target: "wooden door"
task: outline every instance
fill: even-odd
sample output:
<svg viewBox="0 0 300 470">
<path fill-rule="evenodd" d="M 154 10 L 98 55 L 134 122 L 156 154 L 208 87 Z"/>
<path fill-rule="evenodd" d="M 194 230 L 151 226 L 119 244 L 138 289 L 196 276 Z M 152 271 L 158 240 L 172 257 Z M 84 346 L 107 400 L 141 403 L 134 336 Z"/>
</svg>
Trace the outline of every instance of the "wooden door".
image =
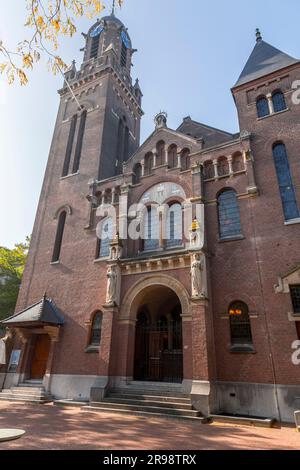
<svg viewBox="0 0 300 470">
<path fill-rule="evenodd" d="M 47 334 L 38 335 L 36 341 L 34 349 L 31 367 L 31 379 L 41 379 L 44 377 L 46 370 L 50 347 L 50 338 Z"/>
</svg>

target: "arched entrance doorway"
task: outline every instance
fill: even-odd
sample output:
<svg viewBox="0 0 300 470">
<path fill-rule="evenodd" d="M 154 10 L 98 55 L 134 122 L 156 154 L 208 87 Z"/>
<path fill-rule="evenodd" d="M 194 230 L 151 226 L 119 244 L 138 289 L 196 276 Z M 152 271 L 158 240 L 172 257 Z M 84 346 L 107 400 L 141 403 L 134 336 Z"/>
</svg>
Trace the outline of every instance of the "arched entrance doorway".
<svg viewBox="0 0 300 470">
<path fill-rule="evenodd" d="M 181 305 L 179 299 L 173 290 L 164 286 L 150 286 L 142 291 L 139 296 L 139 306 L 137 310 L 137 316 L 135 338 L 134 379 L 142 381 L 175 382 L 181 383 L 183 379 L 183 362 Z"/>
</svg>

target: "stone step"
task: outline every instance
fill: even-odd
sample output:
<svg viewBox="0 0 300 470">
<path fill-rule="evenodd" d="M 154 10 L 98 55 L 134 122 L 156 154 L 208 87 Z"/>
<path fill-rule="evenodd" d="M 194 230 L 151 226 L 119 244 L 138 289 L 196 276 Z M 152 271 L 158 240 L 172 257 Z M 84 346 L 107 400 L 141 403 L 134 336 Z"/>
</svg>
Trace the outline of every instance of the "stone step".
<svg viewBox="0 0 300 470">
<path fill-rule="evenodd" d="M 185 394 L 171 390 L 161 390 L 143 389 L 133 388 L 127 387 L 129 388 L 118 388 L 112 389 L 111 388 L 110 393 L 124 394 L 130 394 L 139 395 L 146 396 L 144 395 L 157 396 L 171 397 L 180 398 L 190 398 L 190 394 Z"/>
<path fill-rule="evenodd" d="M 27 397 L 5 396 L 6 395 L 3 396 L 1 392 L 0 394 L 0 401 L 8 401 L 24 403 L 37 403 L 41 404 L 51 402 L 52 400 L 52 398 L 50 396 L 47 400 L 47 398 L 41 398 Z"/>
<path fill-rule="evenodd" d="M 10 389 L 6 389 L 2 391 L 11 391 L 11 393 L 19 394 L 23 394 L 38 395 L 48 394 L 47 393 L 44 388 L 42 389 L 34 389 L 23 387 L 13 387 Z"/>
<path fill-rule="evenodd" d="M 133 405 L 129 404 L 125 404 L 117 402 L 112 402 L 107 399 L 107 400 L 100 402 L 91 402 L 89 406 L 96 407 L 114 409 L 121 409 L 135 411 L 151 412 L 159 414 L 162 413 L 167 414 L 171 414 L 181 416 L 192 416 L 196 417 L 200 415 L 199 411 L 193 410 L 189 410 L 178 408 L 168 408 L 156 406 L 150 406 L 143 404 Z"/>
<path fill-rule="evenodd" d="M 21 383 L 16 387 L 23 387 L 32 389 L 36 388 L 37 389 L 44 388 L 42 382 L 23 382 L 25 383 Z"/>
<path fill-rule="evenodd" d="M 2 392 L 0 395 L 2 397 L 12 398 L 16 398 L 25 399 L 23 398 L 30 399 L 35 399 L 42 400 L 51 398 L 51 395 L 47 394 L 42 395 L 26 394 L 16 394 L 8 392 Z"/>
<path fill-rule="evenodd" d="M 243 425 L 260 427 L 271 428 L 275 426 L 276 422 L 276 420 L 271 418 L 255 418 L 243 416 L 227 415 L 216 415 L 214 414 L 209 417 L 212 422 L 226 423 Z"/>
<path fill-rule="evenodd" d="M 84 405 L 88 405 L 88 401 L 78 401 L 70 399 L 58 399 L 53 401 L 53 404 L 59 406 L 76 407 L 80 407 L 81 409 Z"/>
<path fill-rule="evenodd" d="M 139 394 L 135 393 L 119 392 L 109 392 L 109 397 L 115 398 L 126 399 L 131 399 L 144 401 L 153 400 L 158 400 L 161 402 L 168 402 L 173 403 L 173 402 L 185 404 L 190 404 L 192 399 L 188 398 L 182 398 L 182 394 L 178 397 L 174 396 L 166 396 L 155 394 Z"/>
<path fill-rule="evenodd" d="M 114 413 L 125 414 L 133 416 L 144 416 L 150 418 L 156 418 L 173 419 L 183 421 L 189 421 L 189 422 L 193 421 L 198 422 L 205 425 L 208 421 L 208 419 L 201 416 L 191 416 L 183 414 L 179 415 L 174 414 L 164 413 L 164 410 L 159 412 L 155 411 L 155 409 L 151 409 L 151 411 L 139 410 L 137 411 L 120 408 L 114 407 L 116 408 L 103 407 L 100 403 L 96 405 L 98 406 L 88 405 L 83 407 L 82 409 L 84 412 L 97 413 Z"/>
<path fill-rule="evenodd" d="M 103 400 L 105 402 L 125 404 L 133 405 L 146 406 L 166 408 L 175 409 L 181 409 L 192 410 L 193 408 L 191 402 L 184 403 L 176 401 L 168 401 L 158 400 L 158 396 L 156 400 L 152 396 L 152 400 L 150 397 L 143 397 L 141 400 L 133 396 L 129 398 L 125 398 L 121 396 L 113 396 L 111 395 Z"/>
</svg>

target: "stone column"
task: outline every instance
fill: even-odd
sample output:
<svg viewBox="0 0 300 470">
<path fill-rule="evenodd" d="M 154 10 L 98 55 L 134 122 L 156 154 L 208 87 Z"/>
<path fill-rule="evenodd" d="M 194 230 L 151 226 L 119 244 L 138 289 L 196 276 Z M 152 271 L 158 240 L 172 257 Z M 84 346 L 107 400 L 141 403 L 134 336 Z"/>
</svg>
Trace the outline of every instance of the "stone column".
<svg viewBox="0 0 300 470">
<path fill-rule="evenodd" d="M 154 149 L 152 150 L 153 158 L 153 167 L 154 169 L 157 165 L 157 153 L 156 149 Z"/>
<path fill-rule="evenodd" d="M 214 169 L 214 178 L 217 179 L 219 178 L 218 171 L 218 162 L 215 158 L 213 161 Z"/>
<path fill-rule="evenodd" d="M 228 164 L 229 168 L 229 174 L 231 177 L 234 173 L 233 168 L 233 158 L 231 155 L 227 157 Z"/>
<path fill-rule="evenodd" d="M 115 203 L 116 189 L 114 186 L 111 191 L 112 198 L 111 199 L 111 204 L 114 205 Z"/>
<path fill-rule="evenodd" d="M 145 176 L 145 161 L 143 158 L 141 161 L 141 175 L 142 177 Z"/>
<path fill-rule="evenodd" d="M 270 114 L 274 114 L 274 108 L 273 104 L 272 95 L 273 94 L 269 93 L 266 95 L 268 102 Z"/>
<path fill-rule="evenodd" d="M 177 168 L 180 169 L 181 169 L 181 152 L 180 150 L 177 154 Z"/>
<path fill-rule="evenodd" d="M 257 194 L 258 192 L 258 188 L 256 182 L 255 174 L 254 169 L 254 163 L 252 153 L 250 149 L 247 151 L 243 151 L 244 162 L 246 166 L 248 183 L 247 190 L 248 194 Z"/>
<path fill-rule="evenodd" d="M 166 144 L 165 149 L 165 164 L 168 165 L 168 148 Z"/>
</svg>

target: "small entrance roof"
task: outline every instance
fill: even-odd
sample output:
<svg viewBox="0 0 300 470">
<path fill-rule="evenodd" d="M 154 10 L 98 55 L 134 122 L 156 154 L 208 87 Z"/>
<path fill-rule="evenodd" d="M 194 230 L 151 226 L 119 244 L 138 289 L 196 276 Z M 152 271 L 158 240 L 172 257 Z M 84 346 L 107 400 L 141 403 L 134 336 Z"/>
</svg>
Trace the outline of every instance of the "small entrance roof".
<svg viewBox="0 0 300 470">
<path fill-rule="evenodd" d="M 24 327 L 29 326 L 44 325 L 42 324 L 51 325 L 62 325 L 64 322 L 64 318 L 63 316 L 52 300 L 45 296 L 38 302 L 28 307 L 24 310 L 13 315 L 14 316 L 9 317 L 1 322 L 0 323 L 5 326 L 22 326 Z"/>
</svg>

